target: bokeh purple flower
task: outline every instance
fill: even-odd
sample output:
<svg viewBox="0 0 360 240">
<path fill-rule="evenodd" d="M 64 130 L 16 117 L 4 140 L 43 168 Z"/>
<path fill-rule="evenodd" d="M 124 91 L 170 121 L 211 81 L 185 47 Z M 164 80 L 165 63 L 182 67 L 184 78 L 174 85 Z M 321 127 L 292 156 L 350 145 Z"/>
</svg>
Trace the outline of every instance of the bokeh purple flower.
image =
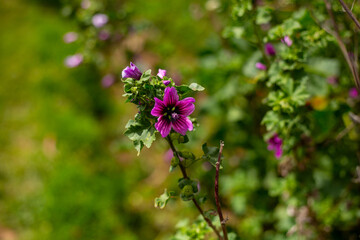
<svg viewBox="0 0 360 240">
<path fill-rule="evenodd" d="M 130 66 L 127 66 L 122 72 L 122 78 L 132 78 L 138 80 L 141 78 L 142 74 L 140 70 L 138 69 L 136 65 L 131 62 L 130 61 Z"/>
<path fill-rule="evenodd" d="M 102 78 L 101 83 L 102 87 L 107 88 L 113 85 L 115 81 L 115 76 L 112 74 L 108 74 L 106 75 Z"/>
<path fill-rule="evenodd" d="M 267 68 L 266 65 L 262 64 L 264 63 L 259 62 L 258 61 L 255 65 L 256 68 L 260 70 L 264 70 L 264 72 Z"/>
<path fill-rule="evenodd" d="M 349 91 L 349 93 L 348 93 L 350 98 L 358 98 L 359 96 L 359 91 L 354 87 L 355 88 L 351 88 Z"/>
<path fill-rule="evenodd" d="M 158 75 L 162 80 L 166 74 L 166 70 L 160 69 L 158 71 L 157 77 Z"/>
<path fill-rule="evenodd" d="M 83 61 L 83 55 L 81 54 L 76 54 L 74 55 L 73 55 L 66 57 L 65 61 L 65 65 L 70 68 L 73 68 L 79 66 Z"/>
<path fill-rule="evenodd" d="M 171 163 L 172 158 L 174 157 L 174 153 L 173 153 L 172 149 L 169 149 L 164 155 L 164 161 L 167 163 Z"/>
<path fill-rule="evenodd" d="M 172 82 L 169 80 L 164 80 L 163 83 L 166 87 L 167 86 Z"/>
<path fill-rule="evenodd" d="M 273 151 L 274 151 L 276 159 L 281 157 L 283 152 L 282 149 L 282 144 L 283 142 L 281 138 L 276 134 L 274 134 L 268 141 L 268 150 Z"/>
<path fill-rule="evenodd" d="M 63 38 L 63 41 L 68 44 L 74 42 L 78 39 L 78 34 L 75 32 L 69 32 L 65 34 Z"/>
<path fill-rule="evenodd" d="M 191 131 L 193 130 L 193 125 L 191 121 L 188 117 L 195 109 L 194 103 L 196 99 L 189 97 L 179 101 L 179 97 L 177 92 L 174 87 L 167 87 L 164 93 L 164 97 L 163 101 L 155 97 L 155 105 L 151 112 L 152 116 L 158 117 L 157 123 L 155 123 L 155 127 L 160 133 L 162 137 L 166 138 L 172 129 L 181 134 L 185 135 L 188 130 Z"/>
<path fill-rule="evenodd" d="M 289 47 L 293 44 L 293 42 L 289 36 L 285 36 L 285 37 L 281 39 L 281 42 L 285 44 Z"/>
<path fill-rule="evenodd" d="M 81 3 L 81 7 L 84 9 L 88 9 L 91 5 L 91 4 L 90 0 L 83 0 Z"/>
<path fill-rule="evenodd" d="M 265 53 L 268 55 L 272 56 L 276 55 L 276 51 L 274 47 L 271 43 L 266 43 L 265 46 Z"/>
<path fill-rule="evenodd" d="M 108 21 L 108 16 L 105 14 L 97 13 L 99 14 L 95 14 L 92 18 L 92 22 L 93 24 L 96 28 L 100 28 L 105 25 Z"/>
<path fill-rule="evenodd" d="M 110 32 L 106 30 L 101 30 L 100 32 L 99 30 L 98 37 L 99 39 L 103 41 L 104 41 L 108 40 L 110 36 Z"/>
<path fill-rule="evenodd" d="M 327 82 L 332 85 L 337 85 L 338 83 L 338 78 L 335 76 L 331 76 L 327 78 Z"/>
</svg>

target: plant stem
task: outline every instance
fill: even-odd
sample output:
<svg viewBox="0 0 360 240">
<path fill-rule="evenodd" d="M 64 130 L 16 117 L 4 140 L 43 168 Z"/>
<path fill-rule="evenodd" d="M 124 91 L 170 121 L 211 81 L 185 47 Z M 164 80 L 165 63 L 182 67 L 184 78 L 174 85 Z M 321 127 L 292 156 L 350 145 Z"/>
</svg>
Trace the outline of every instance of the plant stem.
<svg viewBox="0 0 360 240">
<path fill-rule="evenodd" d="M 356 87 L 360 90 L 360 81 L 358 73 L 354 64 L 350 58 L 348 52 L 344 43 L 341 38 L 337 24 L 334 16 L 332 10 L 331 5 L 328 0 L 324 0 L 325 5 L 331 20 L 333 26 L 335 31 L 334 34 L 333 34 L 336 39 L 343 54 L 348 64 L 354 79 Z"/>
<path fill-rule="evenodd" d="M 219 151 L 218 160 L 216 164 L 215 186 L 215 198 L 217 207 L 217 211 L 219 216 L 224 238 L 224 240 L 228 240 L 226 225 L 226 221 L 223 216 L 220 202 L 218 190 L 219 186 L 219 173 L 221 161 L 221 157 L 224 145 L 224 141 L 220 141 L 220 147 Z"/>
<path fill-rule="evenodd" d="M 358 20 L 356 18 L 352 12 L 344 2 L 343 0 L 339 0 L 340 4 L 342 5 L 344 9 L 350 17 L 354 22 L 359 29 L 360 29 L 360 24 Z"/>
<path fill-rule="evenodd" d="M 212 229 L 218 237 L 221 240 L 223 240 L 219 232 L 216 228 L 212 223 L 210 219 L 205 216 L 204 212 L 199 204 L 196 200 L 197 199 L 193 198 L 192 201 L 204 219 L 207 223 Z M 182 165 L 181 160 L 179 154 L 174 145 L 169 135 L 168 137 L 167 135 L 166 139 L 168 142 L 174 154 L 175 154 L 179 161 L 179 166 L 181 171 L 184 178 L 189 179 L 188 175 L 187 175 L 185 167 Z"/>
</svg>

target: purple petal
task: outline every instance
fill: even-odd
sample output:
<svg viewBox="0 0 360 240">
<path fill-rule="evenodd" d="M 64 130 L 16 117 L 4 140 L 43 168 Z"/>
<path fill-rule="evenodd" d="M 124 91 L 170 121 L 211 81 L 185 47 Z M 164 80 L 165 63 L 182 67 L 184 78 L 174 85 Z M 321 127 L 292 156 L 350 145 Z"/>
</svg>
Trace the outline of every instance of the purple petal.
<svg viewBox="0 0 360 240">
<path fill-rule="evenodd" d="M 164 100 L 163 101 L 166 106 L 175 106 L 179 100 L 179 97 L 175 88 L 173 87 L 167 87 L 165 90 L 164 96 Z"/>
<path fill-rule="evenodd" d="M 130 63 L 130 68 L 128 65 L 122 72 L 122 78 L 132 78 L 138 80 L 140 79 L 142 74 L 140 70 L 138 69 L 136 65 L 131 62 Z"/>
<path fill-rule="evenodd" d="M 164 103 L 159 99 L 155 97 L 154 100 L 155 98 L 155 103 L 154 107 L 151 112 L 152 115 L 156 117 L 158 117 L 162 116 L 166 107 Z"/>
<path fill-rule="evenodd" d="M 78 34 L 75 32 L 69 32 L 65 34 L 63 38 L 64 42 L 66 43 L 70 43 L 75 42 L 78 38 Z"/>
<path fill-rule="evenodd" d="M 172 82 L 169 80 L 164 80 L 163 83 L 166 87 L 167 86 Z"/>
<path fill-rule="evenodd" d="M 104 76 L 101 81 L 101 85 L 105 88 L 107 88 L 113 85 L 115 81 L 115 76 L 112 74 L 108 74 Z"/>
<path fill-rule="evenodd" d="M 274 47 L 271 43 L 267 43 L 266 45 L 265 43 L 265 53 L 268 55 L 272 56 L 276 55 L 276 51 Z"/>
<path fill-rule="evenodd" d="M 293 42 L 289 36 L 286 36 L 282 39 L 280 40 L 285 44 L 290 47 L 293 43 Z"/>
<path fill-rule="evenodd" d="M 70 68 L 73 68 L 79 66 L 83 61 L 83 55 L 81 54 L 74 54 L 76 55 L 68 56 L 65 60 L 65 65 Z"/>
<path fill-rule="evenodd" d="M 179 118 L 172 122 L 172 126 L 175 131 L 183 135 L 185 135 L 188 130 L 190 130 L 190 132 L 193 128 L 191 121 L 186 117 L 182 116 L 179 116 Z"/>
<path fill-rule="evenodd" d="M 105 14 L 104 14 L 98 13 L 100 14 L 95 14 L 92 18 L 92 22 L 95 27 L 98 28 L 99 28 L 103 26 L 108 22 L 108 16 Z"/>
<path fill-rule="evenodd" d="M 160 69 L 158 71 L 157 77 L 158 75 L 162 80 L 163 78 L 166 74 L 166 70 Z"/>
<path fill-rule="evenodd" d="M 277 158 L 281 158 L 283 152 L 282 151 L 281 147 L 278 147 L 275 151 L 275 157 Z"/>
<path fill-rule="evenodd" d="M 169 119 L 164 116 L 162 116 L 158 118 L 158 122 L 156 123 L 155 124 L 155 128 L 160 132 L 161 136 L 165 138 L 170 133 L 171 129 L 171 123 Z"/>
<path fill-rule="evenodd" d="M 265 65 L 262 63 L 261 62 L 257 62 L 255 65 L 256 68 L 260 70 L 266 70 L 267 69 L 266 65 Z"/>
<path fill-rule="evenodd" d="M 349 97 L 352 98 L 357 98 L 359 95 L 359 93 L 357 89 L 355 88 L 351 88 L 349 91 Z"/>
<path fill-rule="evenodd" d="M 195 107 L 193 103 L 195 102 L 195 99 L 191 97 L 188 97 L 178 102 L 176 105 L 179 114 L 180 114 L 187 117 L 188 116 L 193 113 L 193 112 L 195 109 Z"/>
</svg>

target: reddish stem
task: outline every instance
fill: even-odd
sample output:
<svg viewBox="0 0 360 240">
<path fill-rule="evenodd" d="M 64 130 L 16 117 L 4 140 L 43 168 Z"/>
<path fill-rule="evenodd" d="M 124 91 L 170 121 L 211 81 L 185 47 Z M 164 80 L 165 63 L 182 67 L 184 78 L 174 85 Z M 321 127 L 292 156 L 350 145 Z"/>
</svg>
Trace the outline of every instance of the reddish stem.
<svg viewBox="0 0 360 240">
<path fill-rule="evenodd" d="M 219 232 L 216 228 L 212 223 L 210 219 L 205 216 L 204 212 L 199 204 L 194 197 L 192 200 L 194 204 L 204 219 L 207 223 L 213 230 L 220 240 L 223 240 Z M 186 172 L 186 168 L 182 165 L 181 160 L 179 154 L 174 145 L 170 137 L 168 136 L 167 135 L 166 139 L 168 142 L 174 154 L 175 154 L 179 161 L 179 166 L 183 176 L 185 179 L 189 179 L 189 178 Z"/>
<path fill-rule="evenodd" d="M 219 216 L 222 229 L 224 238 L 226 240 L 228 240 L 226 225 L 226 221 L 223 216 L 220 202 L 218 190 L 219 186 L 219 173 L 221 161 L 222 151 L 223 151 L 224 143 L 223 141 L 220 141 L 220 147 L 219 151 L 218 160 L 216 164 L 215 186 L 215 198 L 216 202 L 217 210 Z"/>
</svg>

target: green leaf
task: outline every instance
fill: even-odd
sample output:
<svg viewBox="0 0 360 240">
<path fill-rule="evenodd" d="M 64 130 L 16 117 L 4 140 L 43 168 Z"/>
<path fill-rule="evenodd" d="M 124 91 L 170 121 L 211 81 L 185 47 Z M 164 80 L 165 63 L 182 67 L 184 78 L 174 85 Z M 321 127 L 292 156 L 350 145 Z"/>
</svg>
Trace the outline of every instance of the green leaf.
<svg viewBox="0 0 360 240">
<path fill-rule="evenodd" d="M 207 143 L 206 143 L 202 145 L 202 149 L 204 153 L 205 154 L 201 157 L 206 161 L 209 161 L 215 168 L 218 160 L 219 150 L 219 148 L 217 147 L 209 147 L 208 148 Z M 222 164 L 220 164 L 220 169 L 222 169 Z M 221 156 L 221 161 L 223 158 L 223 156 Z"/>
<path fill-rule="evenodd" d="M 150 69 L 146 71 L 142 74 L 142 75 L 139 81 L 136 81 L 139 83 L 143 83 L 141 82 L 148 81 L 150 79 L 151 75 L 151 69 Z"/>
<path fill-rule="evenodd" d="M 124 134 L 131 140 L 134 142 L 135 149 L 138 151 L 138 156 L 140 153 L 141 149 L 145 146 L 148 148 L 150 148 L 152 144 L 155 140 L 156 139 L 155 132 L 156 131 L 154 127 L 148 120 L 144 120 L 140 119 L 141 120 L 129 120 L 129 121 L 126 125 L 127 130 L 126 130 Z"/>
<path fill-rule="evenodd" d="M 200 85 L 196 83 L 191 83 L 189 86 L 190 89 L 194 91 L 202 91 L 206 89 Z"/>
<path fill-rule="evenodd" d="M 271 14 L 271 8 L 267 7 L 260 7 L 257 9 L 256 24 L 260 25 L 261 24 L 265 24 L 270 22 L 272 17 Z"/>
<path fill-rule="evenodd" d="M 173 191 L 167 192 L 167 189 L 165 189 L 163 194 L 156 198 L 155 199 L 154 204 L 155 208 L 157 208 L 164 209 L 166 205 L 171 197 L 175 196 L 175 192 Z"/>
</svg>

